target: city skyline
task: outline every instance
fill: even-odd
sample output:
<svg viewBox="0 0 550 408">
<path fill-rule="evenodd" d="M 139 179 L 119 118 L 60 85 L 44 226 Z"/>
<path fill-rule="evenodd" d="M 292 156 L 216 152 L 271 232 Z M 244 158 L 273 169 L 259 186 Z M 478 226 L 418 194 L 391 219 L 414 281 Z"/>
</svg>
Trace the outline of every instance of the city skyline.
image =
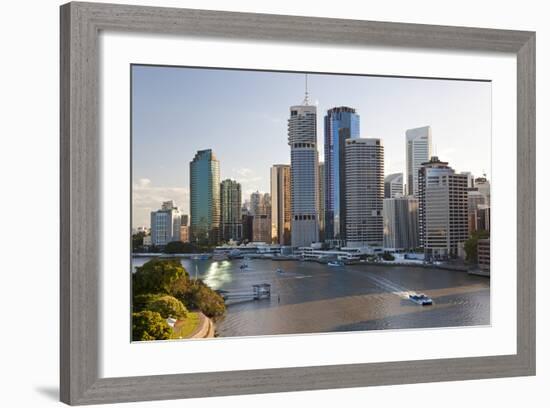
<svg viewBox="0 0 550 408">
<path fill-rule="evenodd" d="M 291 164 L 287 136 L 288 107 L 298 105 L 303 98 L 303 73 L 286 73 L 133 66 L 133 226 L 146 225 L 150 212 L 156 210 L 160 202 L 174 200 L 183 213 L 189 213 L 189 163 L 197 150 L 212 149 L 220 161 L 220 179 L 234 179 L 242 185 L 243 199 L 255 191 L 270 192 L 270 167 L 276 163 Z M 432 80 L 315 74 L 309 74 L 310 103 L 317 109 L 317 150 L 320 157 L 324 156 L 324 136 L 322 122 L 329 109 L 339 106 L 349 106 L 356 110 L 361 120 L 361 138 L 378 138 L 383 140 L 385 148 L 385 174 L 405 172 L 405 131 L 415 127 L 428 126 L 432 128 L 434 153 L 452 164 L 457 171 L 470 171 L 476 178 L 485 173 L 490 177 L 490 83 Z M 427 97 L 405 109 L 403 105 L 420 96 L 430 96 L 446 107 L 448 123 L 442 126 L 435 101 Z M 240 92 L 228 93 L 226 83 L 219 85 L 222 78 L 233 78 Z M 418 105 L 423 105 L 416 117 L 423 118 L 434 116 L 431 122 L 409 119 L 412 111 L 418 111 Z M 379 122 L 381 113 L 397 116 L 386 123 Z M 260 97 L 268 101 L 261 104 L 250 103 Z M 358 92 L 366 83 L 371 93 Z M 242 101 L 239 105 L 229 103 L 237 97 Z M 176 90 L 184 91 L 180 103 L 175 102 L 180 96 Z M 220 122 L 225 131 L 220 138 Z M 384 95 L 375 89 L 385 88 Z M 278 106 L 277 100 L 287 101 Z M 358 107 L 370 105 L 368 110 Z M 159 156 L 166 158 L 159 164 Z M 216 120 L 205 120 L 216 115 Z M 483 154 L 472 154 L 472 149 Z M 438 129 L 445 129 L 440 136 Z M 387 92 L 395 94 L 388 98 Z M 352 84 L 356 90 L 350 91 Z"/>
</svg>

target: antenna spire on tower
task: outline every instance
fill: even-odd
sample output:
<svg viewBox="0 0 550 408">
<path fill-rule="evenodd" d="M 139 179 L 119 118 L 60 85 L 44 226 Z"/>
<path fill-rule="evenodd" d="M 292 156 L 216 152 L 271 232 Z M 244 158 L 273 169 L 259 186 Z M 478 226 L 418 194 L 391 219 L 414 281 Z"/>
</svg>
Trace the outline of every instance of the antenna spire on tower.
<svg viewBox="0 0 550 408">
<path fill-rule="evenodd" d="M 305 92 L 304 105 L 308 105 L 309 103 L 308 85 L 308 76 L 306 72 L 305 77 Z"/>
</svg>

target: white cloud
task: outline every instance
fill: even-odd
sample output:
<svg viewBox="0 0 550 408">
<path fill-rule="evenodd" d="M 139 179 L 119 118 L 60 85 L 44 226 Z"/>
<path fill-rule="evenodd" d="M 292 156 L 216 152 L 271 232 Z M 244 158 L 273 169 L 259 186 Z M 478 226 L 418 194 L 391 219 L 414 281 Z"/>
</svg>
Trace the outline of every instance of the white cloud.
<svg viewBox="0 0 550 408">
<path fill-rule="evenodd" d="M 189 188 L 162 186 L 155 186 L 150 179 L 142 178 L 133 184 L 132 192 L 133 218 L 133 226 L 148 226 L 150 222 L 150 212 L 160 208 L 162 202 L 172 200 L 184 213 L 188 213 L 189 199 Z"/>
</svg>

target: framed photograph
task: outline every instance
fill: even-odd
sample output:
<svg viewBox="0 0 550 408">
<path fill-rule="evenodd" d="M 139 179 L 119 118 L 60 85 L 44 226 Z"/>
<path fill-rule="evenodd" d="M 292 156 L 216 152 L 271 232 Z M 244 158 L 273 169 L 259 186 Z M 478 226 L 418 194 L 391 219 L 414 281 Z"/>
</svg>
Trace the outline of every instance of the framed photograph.
<svg viewBox="0 0 550 408">
<path fill-rule="evenodd" d="M 73 405 L 535 375 L 535 32 L 516 31 L 88 3 L 69 3 L 61 7 L 61 401 Z"/>
</svg>

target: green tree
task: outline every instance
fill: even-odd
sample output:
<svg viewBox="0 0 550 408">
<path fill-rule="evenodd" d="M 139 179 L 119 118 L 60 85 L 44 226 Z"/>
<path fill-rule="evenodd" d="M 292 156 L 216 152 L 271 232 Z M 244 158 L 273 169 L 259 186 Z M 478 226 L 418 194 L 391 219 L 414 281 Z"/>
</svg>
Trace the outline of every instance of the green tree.
<svg viewBox="0 0 550 408">
<path fill-rule="evenodd" d="M 178 259 L 169 259 L 153 258 L 142 266 L 137 268 L 132 277 L 133 292 L 135 295 L 146 294 L 171 294 L 171 289 L 175 282 L 182 278 L 188 278 L 188 275 Z"/>
<path fill-rule="evenodd" d="M 134 297 L 133 306 L 134 308 L 134 312 L 139 312 L 144 310 L 148 310 L 153 312 L 157 312 L 165 319 L 169 317 L 179 319 L 186 317 L 188 311 L 182 302 L 174 297 L 169 295 L 155 294 L 143 294 Z"/>
<path fill-rule="evenodd" d="M 226 311 L 225 302 L 221 295 L 207 286 L 201 281 L 192 281 L 188 280 L 184 282 L 181 280 L 177 282 L 174 288 L 174 296 L 181 300 L 189 309 L 200 309 L 207 317 L 218 317 L 223 315 Z"/>
<path fill-rule="evenodd" d="M 145 237 L 145 233 L 144 231 L 140 231 L 135 234 L 132 235 L 132 251 L 135 252 L 142 248 L 143 246 L 143 238 Z"/>
<path fill-rule="evenodd" d="M 172 329 L 158 312 L 146 311 L 147 310 L 132 314 L 132 337 L 133 341 L 161 340 L 170 339 L 173 333 Z"/>
<path fill-rule="evenodd" d="M 465 241 L 464 245 L 464 249 L 466 253 L 466 261 L 473 263 L 477 263 L 477 259 L 478 255 L 477 251 L 478 241 L 481 239 L 485 239 L 489 237 L 489 232 L 485 230 L 479 230 L 474 232 L 473 232 L 469 239 Z"/>
<path fill-rule="evenodd" d="M 198 252 L 197 248 L 191 243 L 184 243 L 180 241 L 172 241 L 167 244 L 164 250 L 165 253 L 173 254 L 182 253 L 193 253 Z"/>
</svg>

